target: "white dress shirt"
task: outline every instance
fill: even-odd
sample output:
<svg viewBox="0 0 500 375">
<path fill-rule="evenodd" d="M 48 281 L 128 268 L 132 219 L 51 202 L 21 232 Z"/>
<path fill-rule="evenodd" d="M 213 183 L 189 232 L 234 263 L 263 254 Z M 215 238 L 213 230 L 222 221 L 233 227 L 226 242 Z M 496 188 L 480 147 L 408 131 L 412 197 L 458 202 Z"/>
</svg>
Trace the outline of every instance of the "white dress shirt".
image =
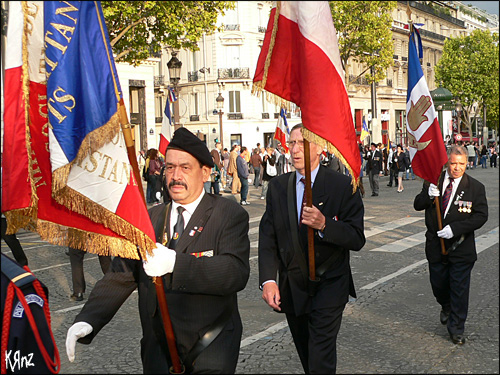
<svg viewBox="0 0 500 375">
<path fill-rule="evenodd" d="M 453 180 L 452 190 L 449 201 L 444 213 L 443 218 L 445 218 L 450 208 L 458 187 L 463 176 L 461 177 Z M 443 183 L 441 195 L 443 196 L 446 189 L 450 181 L 449 180 L 450 175 L 449 177 L 448 171 L 446 171 L 445 176 Z"/>
<path fill-rule="evenodd" d="M 196 200 L 191 203 L 184 205 L 179 204 L 173 201 L 172 202 L 170 217 L 170 221 L 169 226 L 171 236 L 173 233 L 173 229 L 177 221 L 178 213 L 177 209 L 180 205 L 186 210 L 182 213 L 184 220 L 184 228 L 185 228 L 191 217 L 201 201 L 205 193 L 204 188 L 200 195 Z"/>
</svg>

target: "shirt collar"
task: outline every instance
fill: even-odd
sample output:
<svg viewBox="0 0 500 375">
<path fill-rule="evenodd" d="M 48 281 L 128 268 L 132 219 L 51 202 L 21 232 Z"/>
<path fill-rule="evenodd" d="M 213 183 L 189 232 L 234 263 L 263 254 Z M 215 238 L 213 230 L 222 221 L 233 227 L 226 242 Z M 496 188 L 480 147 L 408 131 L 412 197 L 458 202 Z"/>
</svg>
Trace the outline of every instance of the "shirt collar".
<svg viewBox="0 0 500 375">
<path fill-rule="evenodd" d="M 314 182 L 319 170 L 319 165 L 312 171 L 311 172 L 311 187 L 314 183 Z M 305 176 L 301 175 L 297 170 L 296 172 L 296 183 L 297 185 L 300 181 L 302 177 L 303 178 L 305 179 Z"/>
<path fill-rule="evenodd" d="M 182 205 L 173 201 L 172 202 L 172 212 L 177 212 L 177 207 L 181 206 L 186 210 L 189 215 L 192 215 L 201 201 L 204 196 L 206 190 L 202 189 L 202 191 L 199 197 L 194 201 L 188 204 Z"/>
<path fill-rule="evenodd" d="M 448 172 L 446 169 L 445 177 L 443 182 L 444 186 L 447 186 L 449 182 L 449 178 L 451 177 L 448 173 Z M 461 177 L 454 179 L 453 180 L 453 186 L 457 186 L 459 185 L 461 180 L 463 176 L 463 174 Z"/>
</svg>

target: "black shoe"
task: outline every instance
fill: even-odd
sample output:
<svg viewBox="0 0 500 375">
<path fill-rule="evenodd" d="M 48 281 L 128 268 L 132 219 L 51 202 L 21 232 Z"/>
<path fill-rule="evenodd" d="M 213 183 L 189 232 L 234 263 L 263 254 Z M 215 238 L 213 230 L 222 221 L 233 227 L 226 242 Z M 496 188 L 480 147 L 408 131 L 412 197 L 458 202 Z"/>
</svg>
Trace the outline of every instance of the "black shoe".
<svg viewBox="0 0 500 375">
<path fill-rule="evenodd" d="M 449 317 L 450 312 L 442 309 L 440 313 L 440 320 L 441 324 L 446 325 Z"/>
<path fill-rule="evenodd" d="M 74 301 L 82 301 L 83 299 L 83 293 L 73 293 L 70 297 L 71 300 Z"/>
<path fill-rule="evenodd" d="M 466 341 L 465 338 L 462 334 L 450 334 L 450 337 L 453 343 L 459 345 L 463 345 L 465 342 Z"/>
<path fill-rule="evenodd" d="M 392 187 L 392 184 L 387 184 L 388 187 Z"/>
<path fill-rule="evenodd" d="M 373 192 L 371 195 L 372 196 L 376 196 L 376 193 Z"/>
</svg>

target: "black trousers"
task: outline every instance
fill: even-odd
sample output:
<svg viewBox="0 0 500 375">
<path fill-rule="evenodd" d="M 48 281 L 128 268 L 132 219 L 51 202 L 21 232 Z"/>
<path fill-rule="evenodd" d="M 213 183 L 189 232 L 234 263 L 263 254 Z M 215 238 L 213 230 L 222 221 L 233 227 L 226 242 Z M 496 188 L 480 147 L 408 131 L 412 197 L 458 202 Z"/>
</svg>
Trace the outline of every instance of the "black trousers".
<svg viewBox="0 0 500 375">
<path fill-rule="evenodd" d="M 470 280 L 471 273 L 474 263 L 451 263 L 445 264 L 439 262 L 435 263 L 429 263 L 430 280 L 433 293 L 437 301 L 445 311 L 450 311 L 447 327 L 449 334 L 463 334 L 468 311 Z"/>
<path fill-rule="evenodd" d="M 86 288 L 85 277 L 84 279 L 83 260 L 86 253 L 87 252 L 69 247 L 69 252 L 72 274 L 73 294 L 84 293 Z M 109 269 L 111 264 L 111 256 L 99 256 L 99 260 L 102 271 L 104 275 Z"/>
<path fill-rule="evenodd" d="M 312 310 L 311 313 L 299 316 L 291 314 L 286 314 L 287 321 L 300 359 L 303 367 L 306 374 L 336 374 L 337 355 L 336 348 L 337 336 L 341 325 L 342 315 L 345 305 Z"/>
<path fill-rule="evenodd" d="M 17 262 L 22 266 L 28 265 L 28 261 L 26 256 L 20 243 L 15 234 L 8 235 L 6 234 L 7 226 L 7 221 L 5 217 L 1 217 L 1 238 L 4 240 L 11 250 L 14 257 Z"/>
</svg>

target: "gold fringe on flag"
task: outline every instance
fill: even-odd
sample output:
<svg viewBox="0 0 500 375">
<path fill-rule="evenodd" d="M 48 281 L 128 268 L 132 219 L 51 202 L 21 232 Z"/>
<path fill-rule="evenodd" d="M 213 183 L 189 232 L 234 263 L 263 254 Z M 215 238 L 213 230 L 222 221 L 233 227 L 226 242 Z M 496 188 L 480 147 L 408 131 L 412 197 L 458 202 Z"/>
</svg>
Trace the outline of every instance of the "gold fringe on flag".
<svg viewBox="0 0 500 375">
<path fill-rule="evenodd" d="M 67 246 L 83 250 L 89 253 L 106 256 L 118 256 L 132 259 L 139 260 L 139 254 L 136 245 L 123 238 L 118 238 L 90 232 L 71 227 L 67 227 L 59 224 L 42 220 L 38 220 L 37 231 L 40 235 L 42 240 L 46 241 L 59 246 Z"/>
<path fill-rule="evenodd" d="M 32 26 L 29 19 L 29 11 L 27 3 L 24 0 L 22 3 L 23 19 L 22 54 L 22 92 L 25 108 L 25 142 L 28 161 L 28 176 L 31 189 L 31 193 L 29 206 L 22 208 L 5 212 L 8 225 L 6 231 L 7 234 L 15 234 L 20 228 L 32 227 L 36 221 L 38 206 L 38 199 L 35 182 L 33 176 L 34 174 L 31 144 L 31 136 L 29 126 L 30 122 L 29 117 L 29 108 L 30 110 L 29 100 L 30 96 L 29 87 L 30 82 L 28 60 L 28 37 L 32 32 Z"/>
<path fill-rule="evenodd" d="M 278 23 L 281 7 L 281 1 L 277 1 L 276 10 L 275 16 L 273 22 L 273 27 L 268 51 L 266 57 L 263 76 L 262 80 L 253 83 L 251 91 L 251 94 L 260 97 L 261 92 L 265 90 L 265 86 L 267 82 L 268 72 L 271 61 L 273 49 L 275 44 L 277 31 L 278 31 Z M 290 111 L 291 106 L 290 102 L 276 95 L 266 91 L 266 100 L 271 103 L 281 108 L 284 108 Z"/>
<path fill-rule="evenodd" d="M 305 127 L 303 127 L 302 132 L 303 138 L 312 143 L 322 146 L 326 145 L 328 152 L 335 155 L 344 165 L 348 170 L 351 176 L 351 184 L 353 187 L 353 194 L 356 191 L 359 184 L 360 178 L 356 179 L 352 168 L 340 152 L 333 144 L 316 134 L 311 131 Z"/>
<path fill-rule="evenodd" d="M 93 221 L 102 224 L 129 241 L 138 245 L 142 256 L 144 257 L 146 253 L 152 255 L 151 249 L 157 248 L 155 242 L 143 232 L 114 213 L 104 208 L 100 205 L 78 192 L 68 186 L 66 186 L 53 194 L 53 198 L 59 203 L 65 206 L 72 211 L 76 212 L 89 218 Z"/>
</svg>

